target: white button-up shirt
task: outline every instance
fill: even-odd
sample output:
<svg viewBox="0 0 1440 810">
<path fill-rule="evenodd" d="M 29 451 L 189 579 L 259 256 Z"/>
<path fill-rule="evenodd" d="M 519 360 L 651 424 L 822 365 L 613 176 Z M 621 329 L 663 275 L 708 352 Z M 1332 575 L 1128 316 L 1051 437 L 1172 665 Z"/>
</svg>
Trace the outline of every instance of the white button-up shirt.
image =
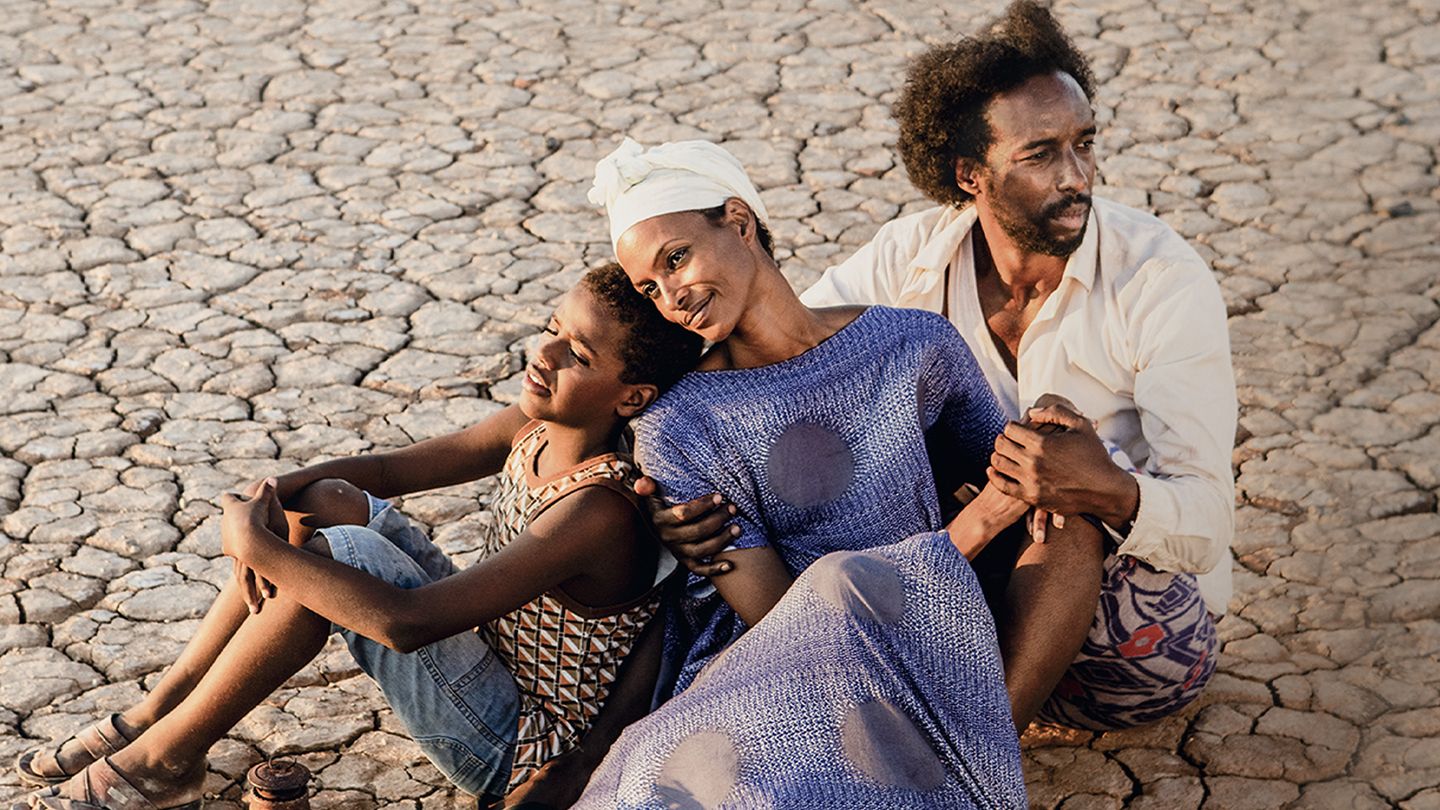
<svg viewBox="0 0 1440 810">
<path fill-rule="evenodd" d="M 1004 412 L 1016 419 L 1045 392 L 1065 396 L 1098 425 L 1098 434 L 1124 451 L 1139 469 L 1139 510 L 1127 536 L 1120 537 L 1119 553 L 1134 556 L 1160 570 L 1196 573 L 1209 611 L 1223 615 L 1232 591 L 1229 549 L 1234 532 L 1232 452 L 1238 416 L 1224 305 L 1217 283 L 1203 260 L 1175 231 L 1150 214 L 1096 198 L 1082 245 L 1069 259 L 1062 280 L 1023 335 L 1018 354 L 1018 378 L 1011 374 L 986 326 L 977 295 L 970 231 L 977 218 L 974 208 L 939 207 L 898 219 L 882 227 L 872 241 L 843 263 L 830 268 L 801 298 L 807 305 L 878 304 L 945 312 L 972 349 Z"/>
</svg>

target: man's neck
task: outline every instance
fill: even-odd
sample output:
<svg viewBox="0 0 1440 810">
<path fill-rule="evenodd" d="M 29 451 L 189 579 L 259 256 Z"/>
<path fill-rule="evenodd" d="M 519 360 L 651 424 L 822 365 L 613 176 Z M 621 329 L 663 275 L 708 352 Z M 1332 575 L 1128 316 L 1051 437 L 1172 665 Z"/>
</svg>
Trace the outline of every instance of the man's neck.
<svg viewBox="0 0 1440 810">
<path fill-rule="evenodd" d="M 980 211 L 972 236 L 972 240 L 977 276 L 982 277 L 992 272 L 995 281 L 1017 301 L 1047 296 L 1057 287 L 1063 277 L 1068 261 L 1068 257 L 1058 257 L 1027 250 L 1015 244 L 988 212 Z"/>
</svg>

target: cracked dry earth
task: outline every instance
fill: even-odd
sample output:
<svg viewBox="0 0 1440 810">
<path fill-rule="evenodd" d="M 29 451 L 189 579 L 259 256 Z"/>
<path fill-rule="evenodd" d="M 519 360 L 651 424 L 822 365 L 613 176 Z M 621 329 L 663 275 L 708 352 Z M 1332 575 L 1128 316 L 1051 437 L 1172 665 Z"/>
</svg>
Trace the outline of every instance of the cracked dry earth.
<svg viewBox="0 0 1440 810">
<path fill-rule="evenodd" d="M 584 200 L 593 162 L 627 133 L 644 142 L 700 137 L 721 140 L 749 165 L 775 220 L 785 271 L 802 287 L 893 217 L 922 205 L 897 162 L 889 110 L 908 57 L 998 11 L 977 3 L 785 1 L 716 10 L 710 3 L 398 2 L 7 0 L 0 16 L 0 755 L 0 798 L 20 793 L 8 765 L 21 750 L 133 702 L 175 655 L 231 569 L 219 552 L 216 495 L 242 481 L 330 456 L 398 446 L 468 424 L 515 396 L 524 343 L 584 267 L 610 254 L 601 217 Z M 1237 449 L 1236 595 L 1224 623 L 1222 668 L 1199 706 L 1149 728 L 1100 736 L 1031 730 L 1024 750 L 1032 804 L 1047 808 L 1440 808 L 1440 349 L 1440 177 L 1440 7 L 1432 0 L 1096 1 L 1058 7 L 1098 70 L 1104 195 L 1160 213 L 1211 261 L 1227 297 L 1242 410 Z M 212 751 L 208 789 L 230 808 L 245 768 L 268 754 L 294 753 L 317 773 L 316 807 L 461 807 L 460 801 L 399 731 L 376 690 L 336 644 Z M 462 557 L 471 551 L 481 485 L 405 499 L 402 507 Z"/>
</svg>

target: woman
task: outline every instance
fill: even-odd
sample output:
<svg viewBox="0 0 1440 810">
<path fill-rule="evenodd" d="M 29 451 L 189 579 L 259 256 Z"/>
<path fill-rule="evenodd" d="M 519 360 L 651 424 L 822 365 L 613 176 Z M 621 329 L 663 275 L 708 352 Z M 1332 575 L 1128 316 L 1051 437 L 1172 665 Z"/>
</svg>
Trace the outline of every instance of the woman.
<svg viewBox="0 0 1440 810">
<path fill-rule="evenodd" d="M 1015 806 L 1023 803 L 1023 783 L 994 632 L 973 574 L 964 560 L 1025 513 L 1025 505 L 986 485 L 943 531 L 932 463 L 964 481 L 982 482 L 990 447 L 1005 423 L 964 342 L 941 317 L 884 307 L 808 309 L 796 297 L 772 256 L 764 204 L 737 161 L 714 144 L 687 141 L 646 151 L 630 140 L 599 164 L 591 201 L 606 204 L 615 252 L 633 285 L 669 319 L 715 343 L 698 368 L 674 387 L 636 427 L 636 459 L 674 501 L 717 492 L 738 509 L 733 546 L 718 557 L 731 568 L 707 581 L 693 578 L 667 625 L 666 672 L 660 687 L 680 694 L 621 737 L 580 803 L 586 807 L 711 806 L 727 800 L 746 806 Z"/>
</svg>

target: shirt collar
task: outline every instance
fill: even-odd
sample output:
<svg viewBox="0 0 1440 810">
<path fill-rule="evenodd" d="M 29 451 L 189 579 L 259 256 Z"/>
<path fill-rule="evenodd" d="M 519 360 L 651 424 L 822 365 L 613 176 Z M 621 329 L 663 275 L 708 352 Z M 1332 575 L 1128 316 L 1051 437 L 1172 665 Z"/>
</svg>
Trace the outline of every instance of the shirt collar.
<svg viewBox="0 0 1440 810">
<path fill-rule="evenodd" d="M 930 276 L 935 284 L 943 277 L 945 268 L 953 259 L 960 246 L 979 219 L 973 204 L 961 209 L 950 209 L 944 216 L 953 217 L 950 222 L 941 226 L 934 237 L 928 240 L 909 265 L 909 274 L 912 279 L 923 276 Z M 1092 289 L 1097 271 L 1100 243 L 1097 209 L 1093 199 L 1082 243 L 1067 261 L 1063 277 L 1074 279 L 1088 291 Z"/>
<path fill-rule="evenodd" d="M 918 237 L 922 240 L 918 250 L 906 266 L 906 276 L 893 302 L 893 306 L 923 309 L 939 313 L 943 310 L 947 292 L 943 283 L 946 275 L 946 270 L 976 219 L 973 205 L 962 209 L 947 207 L 940 214 L 940 218 L 927 235 Z"/>
<path fill-rule="evenodd" d="M 1097 209 L 1092 198 L 1092 204 L 1087 220 L 1087 226 L 1081 245 L 1072 253 L 1067 262 L 1063 278 L 1072 278 L 1082 285 L 1087 292 L 1092 289 L 1097 271 L 1100 242 Z"/>
</svg>

